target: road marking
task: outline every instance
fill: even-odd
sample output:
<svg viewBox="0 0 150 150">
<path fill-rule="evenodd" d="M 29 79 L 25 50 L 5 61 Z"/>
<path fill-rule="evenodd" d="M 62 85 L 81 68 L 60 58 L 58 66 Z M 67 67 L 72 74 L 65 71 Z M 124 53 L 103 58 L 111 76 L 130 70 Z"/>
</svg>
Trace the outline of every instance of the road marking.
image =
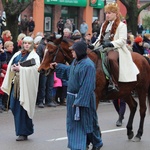
<svg viewBox="0 0 150 150">
<path fill-rule="evenodd" d="M 115 129 L 103 131 L 100 133 L 106 133 L 119 131 L 124 130 L 126 130 L 126 128 L 118 128 L 120 129 Z"/>
<path fill-rule="evenodd" d="M 126 130 L 126 128 L 118 128 L 120 129 L 115 129 L 107 130 L 100 132 L 103 134 L 104 133 L 115 132 L 119 131 Z M 45 140 L 49 142 L 58 141 L 67 140 L 67 137 L 63 137 L 59 138 L 53 139 Z"/>
</svg>

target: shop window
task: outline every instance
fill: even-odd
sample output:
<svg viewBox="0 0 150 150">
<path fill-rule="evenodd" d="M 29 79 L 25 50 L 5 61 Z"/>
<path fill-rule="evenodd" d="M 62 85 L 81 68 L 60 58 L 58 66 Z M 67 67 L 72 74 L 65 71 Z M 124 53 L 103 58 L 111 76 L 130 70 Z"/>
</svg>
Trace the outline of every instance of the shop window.
<svg viewBox="0 0 150 150">
<path fill-rule="evenodd" d="M 98 19 L 99 13 L 99 9 L 93 9 L 93 16 L 92 20 L 94 21 L 94 20 Z"/>
<path fill-rule="evenodd" d="M 45 17 L 45 30 L 46 32 L 51 31 L 51 17 Z"/>
</svg>

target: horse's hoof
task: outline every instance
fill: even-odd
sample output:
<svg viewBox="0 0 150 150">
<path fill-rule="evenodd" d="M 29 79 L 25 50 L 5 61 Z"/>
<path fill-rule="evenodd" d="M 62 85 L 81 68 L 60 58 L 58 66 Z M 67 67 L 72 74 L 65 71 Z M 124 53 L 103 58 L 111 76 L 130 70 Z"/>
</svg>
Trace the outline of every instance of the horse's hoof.
<svg viewBox="0 0 150 150">
<path fill-rule="evenodd" d="M 134 134 L 132 131 L 130 135 L 128 135 L 128 139 L 131 140 L 133 138 Z"/>
<path fill-rule="evenodd" d="M 136 135 L 132 141 L 135 142 L 140 142 L 141 140 L 141 138 L 140 137 L 136 137 Z"/>
</svg>

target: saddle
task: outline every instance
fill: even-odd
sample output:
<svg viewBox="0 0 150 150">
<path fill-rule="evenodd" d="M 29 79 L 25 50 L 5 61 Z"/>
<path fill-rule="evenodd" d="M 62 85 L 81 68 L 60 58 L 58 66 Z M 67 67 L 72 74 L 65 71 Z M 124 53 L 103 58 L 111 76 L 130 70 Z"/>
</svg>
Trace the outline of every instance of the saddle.
<svg viewBox="0 0 150 150">
<path fill-rule="evenodd" d="M 109 81 L 108 88 L 107 87 L 107 92 L 118 92 L 119 90 L 115 83 L 113 81 L 112 76 L 110 70 L 110 65 L 109 61 L 107 57 L 107 53 L 112 50 L 113 50 L 115 49 L 111 47 L 103 48 L 101 45 L 99 48 L 98 46 L 95 50 L 99 56 L 102 60 L 102 68 L 107 80 Z"/>
</svg>

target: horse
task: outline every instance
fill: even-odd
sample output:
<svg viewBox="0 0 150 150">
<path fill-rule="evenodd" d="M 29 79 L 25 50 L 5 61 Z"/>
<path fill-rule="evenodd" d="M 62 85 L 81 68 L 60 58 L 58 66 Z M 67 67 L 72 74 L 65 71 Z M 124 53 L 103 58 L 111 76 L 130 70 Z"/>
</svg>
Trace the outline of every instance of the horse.
<svg viewBox="0 0 150 150">
<path fill-rule="evenodd" d="M 128 104 L 130 111 L 130 113 L 126 128 L 127 128 L 127 136 L 129 140 L 132 139 L 136 142 L 140 141 L 143 134 L 144 121 L 146 114 L 147 107 L 146 104 L 146 98 L 147 98 L 149 103 L 148 103 L 149 109 L 150 107 L 150 77 L 149 79 L 150 71 L 150 65 L 146 59 L 141 55 L 137 53 L 133 52 L 131 52 L 132 58 L 134 62 L 138 68 L 140 72 L 137 76 L 137 81 L 135 82 L 119 82 L 118 84 L 119 88 L 119 92 L 113 92 L 107 93 L 108 80 L 107 80 L 102 67 L 102 61 L 101 57 L 97 55 L 94 51 L 88 49 L 87 52 L 88 57 L 95 63 L 96 69 L 96 87 L 95 91 L 96 95 L 97 108 L 100 100 L 109 100 L 121 98 L 122 99 Z M 68 48 L 73 45 L 74 41 L 67 39 L 67 40 L 62 37 L 57 39 L 53 37 L 51 41 L 47 43 L 47 45 L 45 51 L 44 57 L 39 68 L 38 69 L 39 72 L 44 73 L 50 73 L 50 63 L 55 62 L 59 63 L 63 63 L 65 64 L 66 62 L 70 63 L 73 59 L 71 52 L 72 51 Z M 132 95 L 133 91 L 135 91 L 138 95 L 140 111 L 140 121 L 138 130 L 136 136 L 134 136 L 133 127 L 133 121 L 136 111 L 138 104 Z M 148 95 L 148 99 L 147 97 L 147 93 Z"/>
</svg>

